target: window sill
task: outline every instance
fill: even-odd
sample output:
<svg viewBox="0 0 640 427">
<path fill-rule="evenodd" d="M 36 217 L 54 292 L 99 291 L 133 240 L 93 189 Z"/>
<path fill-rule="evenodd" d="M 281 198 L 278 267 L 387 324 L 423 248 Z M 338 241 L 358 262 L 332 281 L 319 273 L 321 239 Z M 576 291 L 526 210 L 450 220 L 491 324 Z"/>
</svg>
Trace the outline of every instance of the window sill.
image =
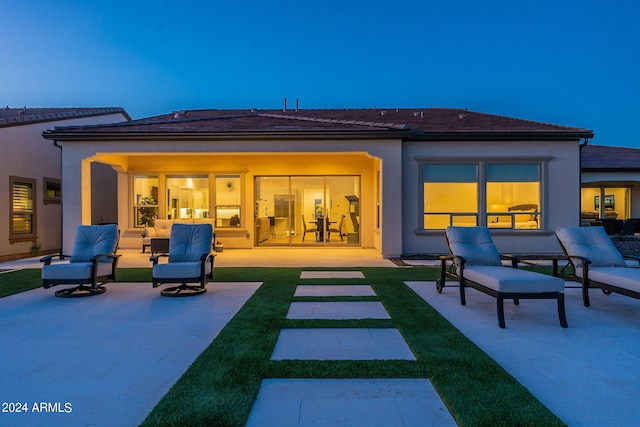
<svg viewBox="0 0 640 427">
<path fill-rule="evenodd" d="M 37 235 L 31 234 L 29 235 L 23 235 L 17 236 L 19 235 L 11 236 L 9 237 L 9 241 L 12 245 L 14 243 L 29 242 L 33 242 L 37 241 Z"/>
<path fill-rule="evenodd" d="M 546 236 L 554 234 L 554 232 L 549 230 L 539 229 L 490 229 L 491 235 L 502 236 Z M 414 235 L 421 236 L 439 236 L 444 235 L 445 229 L 437 230 L 424 230 L 418 229 L 414 231 Z"/>
</svg>

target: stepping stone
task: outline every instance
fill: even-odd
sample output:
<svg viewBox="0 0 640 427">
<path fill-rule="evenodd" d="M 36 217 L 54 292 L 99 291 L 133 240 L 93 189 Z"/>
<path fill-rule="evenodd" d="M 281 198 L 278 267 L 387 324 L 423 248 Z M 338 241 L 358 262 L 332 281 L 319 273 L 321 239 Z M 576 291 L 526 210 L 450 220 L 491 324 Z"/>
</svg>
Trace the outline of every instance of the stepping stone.
<svg viewBox="0 0 640 427">
<path fill-rule="evenodd" d="M 347 278 L 362 279 L 365 277 L 361 271 L 302 271 L 300 278 L 303 279 L 313 279 L 336 278 Z"/>
<path fill-rule="evenodd" d="M 398 329 L 386 328 L 320 328 L 304 329 L 282 329 L 270 360 L 416 360 L 414 356 Z"/>
<path fill-rule="evenodd" d="M 339 426 L 354 425 L 361 426 L 392 425 L 439 426 L 444 427 L 457 425 L 440 397 L 428 379 L 400 379 L 386 378 L 384 379 L 264 379 L 246 425 L 250 427 L 267 426 L 315 426 L 326 425 Z"/>
<path fill-rule="evenodd" d="M 374 301 L 354 301 L 352 302 L 292 302 L 287 315 L 287 319 L 316 319 L 335 320 L 358 319 L 389 319 L 390 317 L 381 303 Z"/>
<path fill-rule="evenodd" d="M 372 288 L 368 285 L 298 285 L 294 296 L 370 296 L 374 296 L 376 295 Z"/>
</svg>

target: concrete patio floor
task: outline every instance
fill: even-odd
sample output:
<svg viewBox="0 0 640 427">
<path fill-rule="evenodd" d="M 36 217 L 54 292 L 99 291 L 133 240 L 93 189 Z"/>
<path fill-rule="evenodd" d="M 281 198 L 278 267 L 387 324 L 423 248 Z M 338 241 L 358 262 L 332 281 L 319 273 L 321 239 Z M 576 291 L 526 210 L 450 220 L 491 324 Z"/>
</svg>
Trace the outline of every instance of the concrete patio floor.
<svg viewBox="0 0 640 427">
<path fill-rule="evenodd" d="M 247 284 L 244 290 L 222 283 L 211 283 L 209 292 L 201 297 L 187 300 L 162 298 L 149 284 L 112 283 L 105 297 L 76 300 L 60 300 L 53 297 L 51 290 L 39 289 L 0 299 L 0 361 L 0 396 L 3 402 L 59 403 L 61 408 L 68 400 L 73 406 L 73 413 L 0 414 L 0 425 L 20 426 L 83 425 L 137 425 L 184 370 L 250 296 L 259 284 Z M 518 307 L 505 302 L 506 329 L 498 329 L 494 299 L 471 290 L 467 291 L 467 306 L 460 306 L 457 287 L 447 287 L 443 294 L 436 294 L 434 282 L 409 282 L 411 288 L 502 366 L 553 412 L 570 426 L 623 426 L 640 425 L 640 395 L 637 391 L 640 378 L 640 301 L 617 295 L 606 296 L 596 290 L 591 291 L 592 307 L 582 307 L 579 289 L 566 289 L 568 329 L 559 327 L 555 305 L 548 301 L 522 301 Z M 271 266 L 306 266 L 308 261 L 319 267 L 343 267 L 349 251 L 367 251 L 360 249 L 346 249 L 337 256 L 316 254 L 298 258 L 298 264 L 277 249 L 224 251 L 216 260 L 217 266 L 254 266 L 269 258 Z M 198 319 L 207 316 L 206 325 L 187 337 L 165 330 L 158 341 L 157 329 L 163 330 L 153 320 L 170 318 L 177 321 L 188 313 Z M 149 266 L 148 254 L 123 253 L 122 267 Z M 358 259 L 362 266 L 397 266 L 373 253 Z M 0 264 L 0 268 L 37 267 L 37 258 L 18 262 Z M 165 363 L 172 363 L 168 376 L 161 375 Z M 177 304 L 188 304 L 190 309 L 176 308 Z M 190 349 L 181 354 L 174 349 L 183 347 Z M 74 311 L 61 308 L 74 304 Z M 105 313 L 118 313 L 114 316 L 101 316 Z"/>
<path fill-rule="evenodd" d="M 616 427 L 640 425 L 640 314 L 640 300 L 614 294 L 608 296 L 596 289 L 590 291 L 591 307 L 583 307 L 580 288 L 565 288 L 568 328 L 560 328 L 555 301 L 547 300 L 521 300 L 519 307 L 505 300 L 505 313 L 506 329 L 497 326 L 496 300 L 473 289 L 466 290 L 467 305 L 461 306 L 459 300 L 459 288 L 447 285 L 442 294 L 436 293 L 435 282 L 407 282 L 412 289 L 513 376 L 546 406 L 569 426 Z M 568 287 L 577 283 L 567 282 Z"/>
</svg>

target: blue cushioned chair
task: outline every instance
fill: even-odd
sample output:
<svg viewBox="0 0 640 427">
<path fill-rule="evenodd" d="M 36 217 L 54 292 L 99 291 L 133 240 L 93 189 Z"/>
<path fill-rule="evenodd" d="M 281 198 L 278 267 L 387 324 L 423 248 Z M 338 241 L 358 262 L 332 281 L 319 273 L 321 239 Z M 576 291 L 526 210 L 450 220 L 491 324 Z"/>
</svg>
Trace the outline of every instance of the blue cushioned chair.
<svg viewBox="0 0 640 427">
<path fill-rule="evenodd" d="M 159 254 L 149 258 L 153 263 L 152 277 L 153 287 L 168 283 L 180 283 L 181 285 L 164 289 L 161 294 L 165 296 L 187 296 L 198 295 L 206 292 L 206 282 L 213 279 L 213 264 L 215 254 L 212 253 L 213 229 L 212 224 L 174 224 L 170 233 L 169 254 Z M 168 257 L 168 263 L 159 263 L 159 258 Z M 197 283 L 197 285 L 188 285 L 188 283 Z"/>
<path fill-rule="evenodd" d="M 517 306 L 520 299 L 557 299 L 557 305 L 559 320 L 562 327 L 567 327 L 564 300 L 564 281 L 560 278 L 524 270 L 517 269 L 519 261 L 516 257 L 505 255 L 500 255 L 492 240 L 488 227 L 447 227 L 445 235 L 450 252 L 449 256 L 441 256 L 441 278 L 435 283 L 438 293 L 442 292 L 445 287 L 445 280 L 448 276 L 459 282 L 460 300 L 462 305 L 466 305 L 465 287 L 470 287 L 497 298 L 497 307 L 498 323 L 501 328 L 505 328 L 503 300 L 512 298 Z M 502 257 L 510 258 L 511 262 L 511 267 L 502 266 Z"/>
<path fill-rule="evenodd" d="M 40 261 L 44 263 L 42 270 L 43 288 L 49 288 L 54 285 L 69 284 L 76 284 L 76 287 L 58 290 L 54 293 L 58 297 L 78 297 L 98 295 L 107 291 L 103 284 L 109 281 L 115 281 L 116 269 L 119 257 L 116 253 L 119 234 L 116 224 L 107 225 L 81 225 L 77 227 L 70 262 L 66 263 L 51 264 L 53 258 L 58 256 L 62 258 L 68 256 L 58 254 L 45 256 Z"/>
</svg>

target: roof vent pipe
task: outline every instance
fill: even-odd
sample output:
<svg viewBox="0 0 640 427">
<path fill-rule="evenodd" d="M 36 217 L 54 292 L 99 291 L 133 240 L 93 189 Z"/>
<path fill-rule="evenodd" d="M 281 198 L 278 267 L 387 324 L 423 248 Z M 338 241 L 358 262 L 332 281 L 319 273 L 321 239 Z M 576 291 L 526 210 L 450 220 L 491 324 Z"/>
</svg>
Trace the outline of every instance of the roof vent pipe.
<svg viewBox="0 0 640 427">
<path fill-rule="evenodd" d="M 284 101 L 283 112 L 286 112 L 287 110 L 287 99 L 285 96 Z"/>
<path fill-rule="evenodd" d="M 298 112 L 299 108 L 299 101 L 296 97 L 296 103 L 295 112 Z"/>
</svg>

